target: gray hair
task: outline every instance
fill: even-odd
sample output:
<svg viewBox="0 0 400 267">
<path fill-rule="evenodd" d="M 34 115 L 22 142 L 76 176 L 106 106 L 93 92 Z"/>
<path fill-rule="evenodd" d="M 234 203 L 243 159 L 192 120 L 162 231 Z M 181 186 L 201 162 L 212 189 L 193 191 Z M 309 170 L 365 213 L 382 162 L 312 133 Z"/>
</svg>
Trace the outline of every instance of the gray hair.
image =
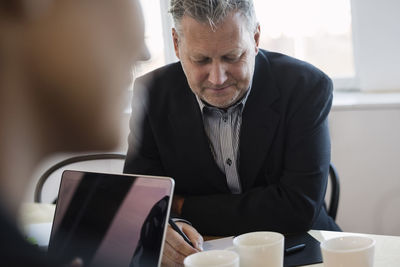
<svg viewBox="0 0 400 267">
<path fill-rule="evenodd" d="M 249 30 L 249 32 L 254 32 L 258 24 L 255 13 L 253 2 L 252 0 L 170 0 L 170 9 L 169 11 L 172 15 L 176 29 L 180 33 L 180 23 L 185 14 L 202 23 L 208 23 L 213 30 L 215 30 L 218 24 L 224 20 L 227 15 L 234 11 L 240 12 L 245 19 Z"/>
</svg>

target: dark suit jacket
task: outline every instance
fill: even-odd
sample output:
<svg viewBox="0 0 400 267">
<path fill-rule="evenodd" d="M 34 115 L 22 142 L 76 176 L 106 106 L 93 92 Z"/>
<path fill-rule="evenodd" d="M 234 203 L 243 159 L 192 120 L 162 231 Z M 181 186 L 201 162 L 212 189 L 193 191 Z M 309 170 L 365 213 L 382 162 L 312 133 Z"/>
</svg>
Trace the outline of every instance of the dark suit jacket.
<svg viewBox="0 0 400 267">
<path fill-rule="evenodd" d="M 323 204 L 326 189 L 330 156 L 330 141 L 327 122 L 332 100 L 332 82 L 326 75 L 311 65 L 284 55 L 261 50 L 256 57 L 255 70 L 252 87 L 243 112 L 239 147 L 240 157 L 238 166 L 243 193 L 236 195 L 231 194 L 228 188 L 225 175 L 220 171 L 214 160 L 203 125 L 201 111 L 194 95 L 190 89 L 180 63 L 172 64 L 151 72 L 135 82 L 128 155 L 125 164 L 124 172 L 131 173 L 172 176 L 176 182 L 175 193 L 185 197 L 182 213 L 183 218 L 189 220 L 201 234 L 212 235 L 236 235 L 241 233 L 259 230 L 270 230 L 285 233 L 301 232 L 311 229 L 340 230 L 327 214 Z"/>
</svg>

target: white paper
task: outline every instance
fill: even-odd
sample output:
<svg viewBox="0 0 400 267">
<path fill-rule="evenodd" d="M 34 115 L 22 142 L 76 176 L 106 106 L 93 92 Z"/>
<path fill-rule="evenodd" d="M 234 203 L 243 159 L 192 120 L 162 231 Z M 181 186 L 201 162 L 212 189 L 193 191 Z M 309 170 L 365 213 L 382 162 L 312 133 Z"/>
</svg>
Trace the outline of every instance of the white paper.
<svg viewBox="0 0 400 267">
<path fill-rule="evenodd" d="M 229 237 L 217 239 L 216 239 L 204 242 L 203 247 L 204 251 L 211 250 L 218 250 L 225 249 L 229 248 L 233 246 L 233 240 L 234 236 Z"/>
<path fill-rule="evenodd" d="M 38 246 L 41 247 L 47 247 L 49 243 L 50 236 L 52 225 L 52 223 L 38 223 L 34 224 L 29 224 L 24 227 L 25 235 L 26 235 L 28 239 L 33 239 Z"/>
</svg>

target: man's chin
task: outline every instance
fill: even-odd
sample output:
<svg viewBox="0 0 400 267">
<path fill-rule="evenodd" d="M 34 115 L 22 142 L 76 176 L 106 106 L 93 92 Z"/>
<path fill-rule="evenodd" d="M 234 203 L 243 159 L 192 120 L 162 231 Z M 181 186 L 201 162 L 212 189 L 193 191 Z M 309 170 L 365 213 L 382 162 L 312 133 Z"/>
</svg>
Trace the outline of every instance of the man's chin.
<svg viewBox="0 0 400 267">
<path fill-rule="evenodd" d="M 218 108 L 224 109 L 229 107 L 235 102 L 231 101 L 220 101 L 210 100 L 212 101 L 207 101 L 205 102 L 211 106 Z"/>
<path fill-rule="evenodd" d="M 202 99 L 207 103 L 212 106 L 223 109 L 228 108 L 233 105 L 238 101 L 241 99 L 241 95 L 236 91 L 232 92 L 232 91 L 228 92 L 224 92 L 220 91 L 222 92 L 217 92 L 213 94 L 209 94 L 203 95 Z"/>
<path fill-rule="evenodd" d="M 237 97 L 206 97 L 201 99 L 208 104 L 208 105 L 219 108 L 227 108 L 233 105 L 236 101 Z"/>
</svg>

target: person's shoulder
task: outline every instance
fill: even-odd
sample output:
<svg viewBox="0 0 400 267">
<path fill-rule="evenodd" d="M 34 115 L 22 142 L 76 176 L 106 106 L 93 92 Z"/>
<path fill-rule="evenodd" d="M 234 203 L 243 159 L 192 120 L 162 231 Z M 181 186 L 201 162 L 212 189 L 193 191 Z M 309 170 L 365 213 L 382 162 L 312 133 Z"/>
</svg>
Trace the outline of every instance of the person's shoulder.
<svg viewBox="0 0 400 267">
<path fill-rule="evenodd" d="M 136 79 L 134 84 L 133 93 L 132 107 L 136 105 L 137 106 L 144 105 L 148 111 L 153 114 L 157 113 L 157 117 L 161 116 L 160 114 L 168 110 L 177 103 L 177 99 L 184 101 L 188 100 L 192 95 L 187 83 L 186 77 L 184 73 L 180 62 L 176 62 L 162 67 L 148 73 Z"/>
<path fill-rule="evenodd" d="M 270 65 L 271 71 L 275 78 L 283 80 L 302 80 L 311 82 L 314 81 L 318 81 L 322 79 L 330 81 L 330 78 L 321 70 L 315 66 L 309 63 L 304 61 L 281 53 L 275 52 L 271 52 L 266 50 L 260 49 L 259 57 L 261 61 L 266 61 Z"/>
<path fill-rule="evenodd" d="M 139 77 L 135 80 L 134 87 L 134 95 L 143 99 L 149 98 L 153 101 L 162 101 L 170 98 L 171 96 L 176 94 L 181 88 L 187 84 L 185 76 L 180 62 L 176 62 L 164 66 L 154 70 L 144 75 Z"/>
<path fill-rule="evenodd" d="M 298 98 L 322 95 L 328 99 L 333 90 L 333 85 L 331 79 L 323 71 L 311 64 L 296 58 L 276 52 L 271 52 L 264 50 L 260 50 L 256 65 L 262 68 L 268 68 L 271 74 L 271 78 L 278 89 L 281 95 L 290 98 L 294 95 L 298 95 Z"/>
<path fill-rule="evenodd" d="M 171 83 L 183 78 L 184 74 L 182 67 L 179 61 L 174 63 L 168 64 L 147 73 L 137 78 L 137 81 L 148 85 L 161 82 L 165 84 L 166 83 Z"/>
</svg>

